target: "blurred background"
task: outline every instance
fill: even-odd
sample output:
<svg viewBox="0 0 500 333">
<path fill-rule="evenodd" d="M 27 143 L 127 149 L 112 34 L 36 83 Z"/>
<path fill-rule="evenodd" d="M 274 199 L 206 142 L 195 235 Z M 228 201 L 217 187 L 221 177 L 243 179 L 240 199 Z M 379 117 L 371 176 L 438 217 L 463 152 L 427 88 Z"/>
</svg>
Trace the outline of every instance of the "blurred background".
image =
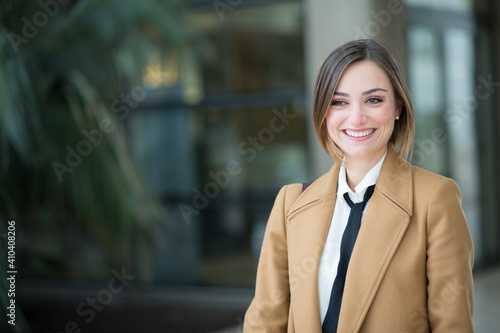
<svg viewBox="0 0 500 333">
<path fill-rule="evenodd" d="M 278 190 L 285 184 L 315 180 L 333 165 L 318 143 L 311 122 L 311 97 L 316 73 L 322 61 L 336 46 L 351 39 L 374 38 L 387 44 L 405 66 L 415 106 L 417 134 L 412 163 L 456 180 L 463 194 L 463 206 L 475 246 L 475 324 L 477 332 L 496 332 L 500 310 L 500 175 L 499 120 L 500 94 L 500 2 L 492 0 L 365 0 L 343 1 L 305 0 L 76 0 L 0 1 L 0 215 L 0 288 L 3 318 L 8 304 L 8 221 L 15 221 L 16 327 L 0 321 L 1 332 L 241 332 L 244 313 L 253 295 L 256 267 L 267 218 Z"/>
</svg>

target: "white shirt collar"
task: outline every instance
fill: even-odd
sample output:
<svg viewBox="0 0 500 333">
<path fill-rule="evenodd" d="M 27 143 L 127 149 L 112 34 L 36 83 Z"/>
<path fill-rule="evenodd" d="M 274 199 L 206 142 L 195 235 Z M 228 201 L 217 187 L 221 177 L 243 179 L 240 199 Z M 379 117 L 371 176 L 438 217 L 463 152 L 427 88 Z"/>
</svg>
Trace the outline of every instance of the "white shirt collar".
<svg viewBox="0 0 500 333">
<path fill-rule="evenodd" d="M 355 202 L 362 201 L 363 196 L 367 188 L 372 185 L 376 184 L 381 171 L 381 169 L 387 153 L 387 149 L 385 154 L 379 161 L 365 176 L 361 181 L 355 188 L 355 193 L 351 190 L 347 183 L 346 176 L 346 172 L 343 162 L 339 172 L 339 177 L 337 193 L 337 197 L 343 196 L 344 193 L 348 192 L 351 199 Z"/>
</svg>

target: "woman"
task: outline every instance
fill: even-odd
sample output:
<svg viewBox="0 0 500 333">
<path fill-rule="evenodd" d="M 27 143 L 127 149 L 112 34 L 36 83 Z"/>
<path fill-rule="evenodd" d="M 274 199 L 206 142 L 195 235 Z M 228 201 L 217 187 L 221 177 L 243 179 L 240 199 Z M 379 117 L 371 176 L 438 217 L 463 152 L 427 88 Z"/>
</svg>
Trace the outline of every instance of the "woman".
<svg viewBox="0 0 500 333">
<path fill-rule="evenodd" d="M 331 170 L 304 190 L 301 184 L 287 185 L 279 192 L 268 223 L 259 261 L 255 296 L 245 316 L 244 332 L 398 332 L 472 332 L 473 283 L 472 278 L 473 252 L 472 242 L 462 209 L 459 189 L 453 180 L 413 167 L 406 160 L 414 143 L 414 112 L 409 92 L 401 71 L 386 49 L 372 39 L 347 42 L 332 52 L 321 66 L 315 86 L 313 120 L 319 141 L 335 162 Z"/>
</svg>

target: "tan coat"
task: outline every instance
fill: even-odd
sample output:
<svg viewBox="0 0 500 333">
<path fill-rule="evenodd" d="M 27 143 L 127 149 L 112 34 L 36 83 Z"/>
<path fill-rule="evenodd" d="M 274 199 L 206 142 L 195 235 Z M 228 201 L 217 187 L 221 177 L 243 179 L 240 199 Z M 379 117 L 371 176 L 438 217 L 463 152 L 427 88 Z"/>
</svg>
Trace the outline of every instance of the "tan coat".
<svg viewBox="0 0 500 333">
<path fill-rule="evenodd" d="M 462 209 L 459 189 L 453 180 L 419 169 L 402 160 L 391 146 L 388 152 L 358 235 L 349 264 L 337 332 L 402 333 L 425 332 L 472 332 L 473 292 L 472 270 L 473 262 L 473 245 Z M 318 287 L 318 269 L 336 201 L 339 166 L 337 162 L 330 171 L 316 181 L 304 193 L 300 184 L 289 185 L 282 188 L 277 197 L 267 226 L 258 267 L 255 297 L 245 315 L 244 332 L 289 332 L 310 333 L 321 332 Z"/>
</svg>

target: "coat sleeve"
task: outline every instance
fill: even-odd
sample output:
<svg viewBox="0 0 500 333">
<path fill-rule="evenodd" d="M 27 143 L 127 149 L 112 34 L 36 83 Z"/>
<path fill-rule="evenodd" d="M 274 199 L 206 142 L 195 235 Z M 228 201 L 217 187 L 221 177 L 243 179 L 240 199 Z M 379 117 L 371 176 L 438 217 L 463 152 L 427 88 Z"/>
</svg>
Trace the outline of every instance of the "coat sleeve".
<svg viewBox="0 0 500 333">
<path fill-rule="evenodd" d="M 290 298 L 290 292 L 288 276 L 288 256 L 286 228 L 286 215 L 287 209 L 299 194 L 298 185 L 290 185 L 282 188 L 279 193 L 275 201 L 266 229 L 258 265 L 255 295 L 245 315 L 244 328 L 244 333 L 255 332 L 269 332 L 278 333 L 287 331 L 288 317 Z"/>
<path fill-rule="evenodd" d="M 429 198 L 429 205 L 427 221 L 427 284 L 428 300 L 427 307 L 431 332 L 473 332 L 472 320 L 473 308 L 473 280 L 472 276 L 473 258 L 473 246 L 470 234 L 461 205 L 461 196 L 457 185 L 453 180 L 446 178 L 436 184 Z"/>
</svg>

